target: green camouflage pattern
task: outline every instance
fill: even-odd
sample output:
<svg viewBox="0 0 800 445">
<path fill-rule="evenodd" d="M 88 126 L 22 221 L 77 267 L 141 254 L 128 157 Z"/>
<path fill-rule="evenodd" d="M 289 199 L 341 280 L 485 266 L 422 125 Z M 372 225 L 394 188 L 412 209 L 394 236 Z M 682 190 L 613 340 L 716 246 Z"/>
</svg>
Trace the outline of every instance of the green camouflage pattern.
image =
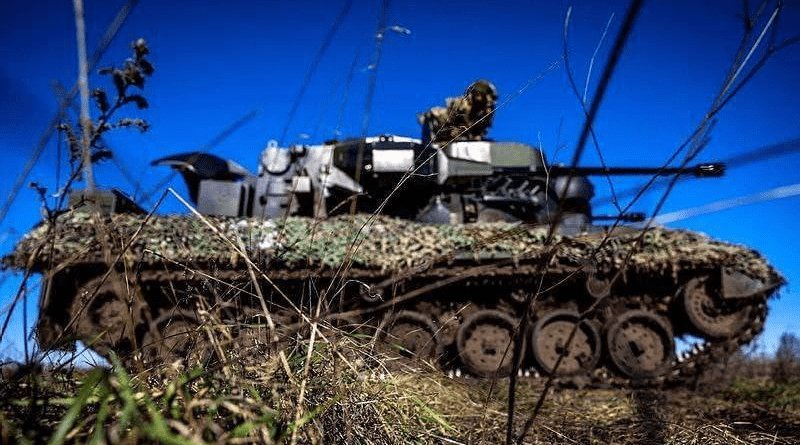
<svg viewBox="0 0 800 445">
<path fill-rule="evenodd" d="M 458 260 L 502 258 L 533 260 L 552 255 L 549 265 L 567 267 L 591 266 L 594 271 L 607 272 L 619 270 L 626 264 L 625 270 L 660 275 L 673 274 L 686 269 L 731 267 L 753 278 L 769 281 L 783 280 L 757 251 L 745 247 L 715 240 L 696 232 L 658 227 L 644 231 L 622 226 L 609 235 L 608 230 L 574 237 L 555 235 L 547 244 L 548 228 L 506 223 L 480 223 L 464 225 L 431 225 L 379 216 L 358 215 L 333 217 L 325 220 L 297 217 L 274 220 L 179 216 L 153 216 L 147 220 L 133 215 L 92 216 L 87 213 L 70 212 L 58 217 L 54 226 L 47 222 L 39 224 L 19 242 L 14 251 L 3 259 L 4 266 L 19 269 L 30 267 L 35 273 L 50 269 L 52 264 L 100 262 L 110 262 L 129 243 L 124 255 L 126 261 L 150 263 L 168 261 L 182 263 L 212 259 L 221 266 L 227 264 L 231 268 L 243 268 L 239 246 L 243 246 L 248 256 L 265 269 L 306 267 L 335 268 L 350 259 L 353 267 L 388 273 Z"/>
</svg>

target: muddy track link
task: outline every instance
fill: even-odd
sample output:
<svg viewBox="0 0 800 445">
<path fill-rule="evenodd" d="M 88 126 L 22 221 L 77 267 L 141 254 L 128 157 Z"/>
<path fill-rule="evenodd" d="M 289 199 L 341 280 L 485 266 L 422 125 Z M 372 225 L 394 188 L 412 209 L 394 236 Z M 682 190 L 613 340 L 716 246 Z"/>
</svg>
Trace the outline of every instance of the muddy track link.
<svg viewBox="0 0 800 445">
<path fill-rule="evenodd" d="M 768 300 L 783 283 L 783 278 L 755 251 L 685 231 L 656 228 L 643 232 L 629 228 L 573 237 L 556 236 L 548 245 L 544 229 L 504 224 L 453 226 L 422 225 L 388 218 L 342 217 L 321 221 L 292 217 L 283 222 L 218 218 L 154 217 L 149 222 L 126 214 L 102 218 L 81 214 L 64 214 L 55 227 L 43 223 L 24 238 L 13 253 L 3 258 L 4 266 L 42 273 L 46 279 L 37 329 L 38 339 L 44 348 L 56 348 L 78 337 L 103 355 L 113 351 L 132 360 L 152 361 L 185 358 L 192 351 L 207 358 L 223 352 L 218 343 L 232 341 L 242 345 L 279 343 L 303 331 L 308 315 L 320 310 L 320 321 L 377 341 L 380 351 L 395 354 L 403 360 L 433 360 L 442 370 L 482 377 L 505 376 L 513 370 L 513 338 L 522 334 L 523 352 L 517 367 L 523 375 L 549 374 L 563 354 L 556 372 L 559 382 L 581 386 L 690 384 L 702 370 L 722 361 L 762 330 Z M 674 336 L 695 335 L 702 343 L 688 355 L 675 356 Z M 529 333 L 518 332 L 522 317 L 529 317 Z"/>
</svg>

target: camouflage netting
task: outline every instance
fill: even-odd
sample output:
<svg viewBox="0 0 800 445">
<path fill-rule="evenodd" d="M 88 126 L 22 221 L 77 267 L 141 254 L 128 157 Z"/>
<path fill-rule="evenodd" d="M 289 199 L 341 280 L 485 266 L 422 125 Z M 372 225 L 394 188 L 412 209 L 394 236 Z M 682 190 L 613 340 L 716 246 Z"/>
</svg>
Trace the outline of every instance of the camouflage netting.
<svg viewBox="0 0 800 445">
<path fill-rule="evenodd" d="M 13 253 L 4 258 L 5 267 L 25 268 L 28 263 L 35 271 L 43 271 L 51 258 L 56 262 L 84 262 L 110 260 L 127 243 L 133 240 L 125 255 L 126 260 L 153 262 L 168 260 L 182 263 L 210 259 L 237 267 L 245 267 L 233 246 L 244 245 L 249 256 L 266 269 L 297 266 L 337 267 L 350 255 L 354 267 L 387 272 L 458 259 L 500 257 L 520 259 L 538 258 L 547 253 L 546 228 L 533 228 L 505 223 L 458 225 L 428 225 L 384 217 L 370 218 L 366 215 L 334 217 L 323 221 L 294 217 L 281 221 L 206 217 L 216 230 L 200 219 L 187 216 L 154 216 L 143 227 L 143 217 L 121 214 L 95 219 L 85 212 L 60 215 L 54 231 L 47 222 L 37 226 L 20 241 Z M 657 228 L 649 229 L 638 248 L 636 242 L 641 232 L 626 228 L 603 243 L 603 233 L 574 237 L 556 236 L 553 241 L 555 254 L 551 264 L 577 265 L 590 263 L 600 271 L 619 270 L 632 248 L 636 250 L 628 262 L 627 270 L 647 270 L 651 273 L 669 274 L 688 267 L 729 266 L 755 278 L 773 281 L 781 279 L 758 253 L 751 249 L 714 240 L 695 232 Z M 47 242 L 50 233 L 55 233 L 55 243 Z M 132 237 L 142 227 L 138 237 Z"/>
</svg>

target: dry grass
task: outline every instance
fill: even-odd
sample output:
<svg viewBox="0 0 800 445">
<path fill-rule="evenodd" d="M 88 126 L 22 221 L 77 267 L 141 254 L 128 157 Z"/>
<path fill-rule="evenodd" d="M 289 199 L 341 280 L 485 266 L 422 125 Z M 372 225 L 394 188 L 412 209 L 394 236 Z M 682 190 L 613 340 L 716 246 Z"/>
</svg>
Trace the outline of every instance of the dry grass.
<svg viewBox="0 0 800 445">
<path fill-rule="evenodd" d="M 453 444 L 502 443 L 505 439 L 508 382 L 446 377 L 426 363 L 396 363 L 397 359 L 376 354 L 365 341 L 323 330 L 329 341 L 316 341 L 309 355 L 307 338 L 285 346 L 285 363 L 264 347 L 238 348 L 225 344 L 227 351 L 240 351 L 224 363 L 211 362 L 191 367 L 179 360 L 129 375 L 122 367 L 79 371 L 38 370 L 7 373 L 0 386 L 0 435 L 6 443 L 41 443 L 55 438 L 54 443 L 334 443 L 391 444 L 430 443 Z M 774 385 L 749 379 L 714 393 L 667 390 L 594 389 L 590 390 L 557 389 L 550 393 L 536 422 L 522 443 L 768 443 L 787 444 L 800 442 L 800 402 L 796 399 L 779 406 L 757 398 L 775 394 Z M 520 432 L 526 415 L 533 408 L 545 383 L 540 378 L 518 381 L 515 430 Z M 302 387 L 305 392 L 302 405 L 297 404 Z M 305 368 L 305 386 L 298 379 Z M 796 384 L 783 390 L 799 391 Z"/>
</svg>

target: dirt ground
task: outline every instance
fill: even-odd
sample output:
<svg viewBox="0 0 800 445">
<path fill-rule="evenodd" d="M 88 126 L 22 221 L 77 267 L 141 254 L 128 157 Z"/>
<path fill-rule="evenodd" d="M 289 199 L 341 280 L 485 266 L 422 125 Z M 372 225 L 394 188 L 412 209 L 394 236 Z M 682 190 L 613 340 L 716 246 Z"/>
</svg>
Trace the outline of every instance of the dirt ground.
<svg viewBox="0 0 800 445">
<path fill-rule="evenodd" d="M 720 389 L 700 388 L 694 391 L 685 388 L 669 389 L 551 389 L 536 419 L 531 417 L 546 380 L 530 378 L 518 383 L 514 416 L 514 436 L 525 433 L 522 443 L 607 444 L 800 444 L 800 398 L 797 384 L 781 386 L 769 382 L 744 380 Z M 507 425 L 508 379 L 495 382 L 466 378 L 450 378 L 437 374 L 419 372 L 365 377 L 335 386 L 328 380 L 310 381 L 306 401 L 325 408 L 315 413 L 318 430 L 301 435 L 297 443 L 349 443 L 382 444 L 407 443 L 486 444 L 505 443 Z M 5 375 L 0 383 L 0 439 L 4 445 L 28 438 L 32 444 L 47 442 L 69 410 L 86 373 L 45 373 L 35 371 Z M 235 417 L 211 416 L 206 412 L 188 417 L 187 410 L 169 420 L 173 430 L 182 433 L 214 422 L 220 430 L 236 429 Z M 274 381 L 264 384 L 263 397 L 274 396 L 272 407 L 287 412 L 290 422 L 292 401 L 296 394 L 291 387 L 278 385 Z M 84 442 L 91 436 L 92 418 L 99 409 L 91 403 L 86 406 L 65 443 Z M 106 432 L 104 443 L 141 443 L 159 442 L 141 435 Z M 164 387 L 151 379 L 140 383 L 137 401 L 147 391 L 157 407 Z M 191 443 L 199 443 L 200 437 L 211 443 L 251 443 L 233 439 L 224 433 L 193 437 L 185 433 Z M 206 395 L 205 406 L 230 404 L 235 398 L 229 395 L 223 400 Z M 105 424 L 109 432 L 118 429 L 120 416 L 112 414 Z M 272 429 L 269 436 L 277 443 L 289 443 L 288 437 Z M 271 424 L 270 428 L 287 428 L 285 421 Z M 208 380 L 208 385 L 219 385 L 222 380 Z M 210 390 L 201 388 L 196 394 L 208 394 Z M 270 443 L 262 437 L 251 442 Z M 241 387 L 251 387 L 252 382 L 240 383 Z"/>
<path fill-rule="evenodd" d="M 800 443 L 800 409 L 796 406 L 792 409 L 784 407 L 770 407 L 752 400 L 732 401 L 726 393 L 709 394 L 685 389 L 660 390 L 656 389 L 633 390 L 615 389 L 611 390 L 557 390 L 551 394 L 540 417 L 525 439 L 530 443 L 607 443 L 611 444 L 660 443 L 778 443 L 793 444 Z"/>
</svg>

